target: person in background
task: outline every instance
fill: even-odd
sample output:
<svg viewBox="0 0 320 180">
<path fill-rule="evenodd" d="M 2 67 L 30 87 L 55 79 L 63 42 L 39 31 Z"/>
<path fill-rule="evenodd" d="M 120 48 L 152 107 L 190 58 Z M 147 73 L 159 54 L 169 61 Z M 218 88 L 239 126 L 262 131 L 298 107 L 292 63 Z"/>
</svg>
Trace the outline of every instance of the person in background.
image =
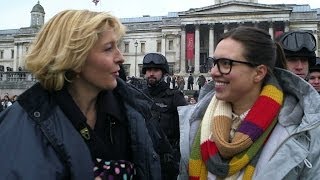
<svg viewBox="0 0 320 180">
<path fill-rule="evenodd" d="M 183 107 L 179 107 L 180 123 L 180 140 L 181 158 L 179 179 L 257 179 L 261 180 L 278 179 L 319 179 L 320 131 L 320 97 L 313 87 L 306 81 L 286 70 L 275 67 L 277 55 L 277 48 L 281 48 L 272 39 L 268 32 L 258 28 L 241 26 L 223 34 L 216 47 L 212 60 L 213 64 L 211 71 L 212 81 L 202 88 L 199 97 L 198 104 Z"/>
<path fill-rule="evenodd" d="M 2 99 L 0 95 L 0 112 L 4 110 L 2 109 L 4 109 L 2 103 Z"/>
<path fill-rule="evenodd" d="M 13 103 L 17 101 L 18 97 L 18 95 L 13 95 L 11 99 L 12 104 Z"/>
<path fill-rule="evenodd" d="M 199 91 L 197 89 L 193 94 L 193 98 L 197 101 L 198 101 L 199 93 Z"/>
<path fill-rule="evenodd" d="M 190 104 L 196 104 L 198 102 L 194 99 L 196 98 L 191 97 L 189 103 Z"/>
<path fill-rule="evenodd" d="M 187 81 L 187 89 L 189 90 L 193 90 L 194 78 L 191 73 L 190 74 Z"/>
<path fill-rule="evenodd" d="M 147 95 L 153 99 L 154 103 L 151 110 L 155 121 L 159 122 L 160 126 L 163 130 L 169 141 L 173 150 L 172 157 L 161 157 L 162 162 L 161 164 L 163 179 L 166 180 L 176 179 L 178 173 L 179 167 L 179 161 L 180 157 L 179 148 L 179 120 L 178 116 L 177 107 L 187 105 L 187 103 L 182 92 L 174 89 L 170 89 L 167 84 L 164 80 L 164 76 L 169 72 L 169 68 L 168 63 L 166 57 L 161 54 L 155 53 L 149 53 L 144 56 L 143 61 L 142 73 L 144 74 L 147 82 L 147 88 L 145 92 Z"/>
<path fill-rule="evenodd" d="M 316 40 L 312 33 L 306 31 L 296 30 L 298 31 L 293 31 L 285 33 L 279 37 L 279 43 L 283 49 L 286 57 L 286 63 L 287 69 L 297 75 L 306 80 L 307 80 L 309 67 L 314 65 L 315 63 L 316 56 L 315 51 L 317 47 L 316 42 Z"/>
<path fill-rule="evenodd" d="M 8 94 L 6 94 L 3 98 L 2 103 L 1 101 L 3 109 L 5 109 L 11 106 L 12 104 L 12 102 L 11 102 Z"/>
<path fill-rule="evenodd" d="M 177 81 L 178 91 L 179 89 L 182 93 L 183 92 L 185 85 L 185 81 L 183 76 L 177 76 Z"/>
<path fill-rule="evenodd" d="M 26 57 L 25 63 L 28 71 L 32 72 L 39 82 L 20 95 L 17 102 L 0 114 L 1 130 L 0 139 L 2 144 L 0 148 L 0 177 L 4 179 L 50 179 L 54 180 L 103 179 L 161 179 L 160 158 L 153 144 L 152 137 L 159 136 L 155 129 L 149 129 L 151 116 L 150 109 L 152 102 L 140 91 L 126 84 L 119 76 L 120 65 L 125 61 L 117 45 L 125 33 L 125 28 L 117 18 L 108 13 L 83 10 L 66 10 L 57 14 L 44 25 L 37 35 Z"/>
<path fill-rule="evenodd" d="M 169 74 L 167 74 L 166 77 L 166 82 L 169 88 L 170 88 L 171 80 L 171 78 Z"/>
<path fill-rule="evenodd" d="M 316 64 L 310 67 L 309 70 L 309 75 L 308 82 L 316 89 L 319 94 L 320 94 L 320 59 L 318 56 L 316 59 Z"/>
<path fill-rule="evenodd" d="M 188 104 L 189 102 L 189 96 L 188 95 L 184 95 L 184 99 L 185 99 Z"/>
<path fill-rule="evenodd" d="M 174 74 L 171 79 L 172 87 L 172 89 L 176 89 L 176 77 Z"/>
<path fill-rule="evenodd" d="M 205 79 L 204 75 L 200 75 L 197 80 L 197 83 L 199 87 L 199 90 L 201 90 L 201 89 L 206 83 L 206 77 Z"/>
</svg>

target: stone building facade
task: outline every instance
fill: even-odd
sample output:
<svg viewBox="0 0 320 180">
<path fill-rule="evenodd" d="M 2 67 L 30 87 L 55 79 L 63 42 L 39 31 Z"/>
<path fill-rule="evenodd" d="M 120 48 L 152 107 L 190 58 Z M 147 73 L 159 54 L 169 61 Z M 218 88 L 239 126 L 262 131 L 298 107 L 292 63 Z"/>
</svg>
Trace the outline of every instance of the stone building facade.
<svg viewBox="0 0 320 180">
<path fill-rule="evenodd" d="M 269 32 L 273 38 L 275 38 L 285 32 L 298 29 L 312 32 L 318 42 L 319 28 L 319 13 L 317 9 L 311 9 L 309 5 L 283 4 L 276 4 L 272 5 L 260 4 L 255 0 L 244 0 L 240 1 L 224 0 L 216 0 L 215 5 L 199 8 L 192 8 L 186 11 L 180 12 L 168 13 L 168 16 L 154 17 L 146 16 L 139 18 L 126 18 L 121 20 L 128 28 L 127 34 L 124 38 L 121 47 L 126 58 L 125 64 L 129 72 L 134 72 L 136 67 L 139 74 L 141 73 L 142 61 L 144 54 L 150 52 L 159 52 L 166 56 L 169 62 L 171 73 L 185 76 L 190 72 L 197 76 L 202 73 L 207 74 L 206 60 L 208 56 L 213 56 L 214 49 L 221 34 L 237 26 L 255 26 L 263 29 Z M 316 53 L 318 56 L 318 47 Z"/>
<path fill-rule="evenodd" d="M 36 5 L 34 5 L 30 13 L 31 14 L 30 19 L 30 27 L 23 27 L 19 29 L 10 29 L 0 30 L 0 71 L 22 71 L 24 68 L 24 56 L 28 50 L 28 49 L 36 34 L 44 23 L 45 17 L 45 13 L 44 8 L 40 5 L 39 0 Z"/>
<path fill-rule="evenodd" d="M 295 4 L 275 4 L 271 5 L 259 4 L 257 0 L 215 0 L 215 4 L 210 6 L 198 8 L 192 8 L 186 11 L 178 12 L 169 12 L 167 16 L 150 16 L 146 15 L 138 18 L 122 18 L 121 21 L 127 28 L 127 33 L 120 43 L 120 47 L 125 59 L 124 65 L 128 76 L 141 76 L 142 62 L 143 57 L 146 53 L 153 52 L 161 53 L 167 57 L 170 68 L 170 73 L 185 76 L 190 72 L 197 76 L 200 74 L 207 74 L 208 70 L 206 62 L 207 57 L 212 56 L 218 40 L 221 34 L 237 26 L 255 26 L 266 30 L 275 38 L 284 32 L 297 29 L 306 30 L 312 32 L 318 41 L 319 37 L 319 17 L 320 13 L 319 9 L 311 9 L 308 4 L 299 5 Z M 0 30 L 0 71 L 18 71 L 24 69 L 24 63 L 23 58 L 36 34 L 44 23 L 45 13 L 44 9 L 39 2 L 32 8 L 30 27 L 25 27 L 18 29 L 12 29 Z M 315 53 L 318 55 L 319 48 Z"/>
</svg>

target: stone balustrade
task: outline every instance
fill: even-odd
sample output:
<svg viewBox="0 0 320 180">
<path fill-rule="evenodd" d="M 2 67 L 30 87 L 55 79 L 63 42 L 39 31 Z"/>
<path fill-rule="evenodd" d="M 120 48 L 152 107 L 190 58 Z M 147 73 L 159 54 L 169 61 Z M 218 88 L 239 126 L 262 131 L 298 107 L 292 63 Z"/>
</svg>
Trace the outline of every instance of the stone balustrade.
<svg viewBox="0 0 320 180">
<path fill-rule="evenodd" d="M 20 94 L 27 89 L 37 82 L 37 81 L 33 75 L 29 72 L 23 71 L 18 71 L 14 72 L 8 71 L 10 72 L 0 72 L 0 96 L 3 97 L 3 95 L 7 93 L 10 95 L 18 95 Z"/>
</svg>

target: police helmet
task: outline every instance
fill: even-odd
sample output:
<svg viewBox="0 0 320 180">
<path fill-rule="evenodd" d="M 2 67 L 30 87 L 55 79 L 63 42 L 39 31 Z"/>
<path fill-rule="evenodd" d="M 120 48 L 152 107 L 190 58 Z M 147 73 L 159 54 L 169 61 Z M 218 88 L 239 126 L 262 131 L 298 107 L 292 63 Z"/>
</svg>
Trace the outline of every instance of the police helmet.
<svg viewBox="0 0 320 180">
<path fill-rule="evenodd" d="M 309 64 L 309 66 L 315 65 L 316 61 L 316 56 L 315 52 L 316 48 L 316 40 L 313 34 L 307 31 L 293 31 L 284 34 L 280 37 L 279 42 L 283 49 L 286 57 L 304 57 L 308 58 Z"/>
<path fill-rule="evenodd" d="M 168 63 L 166 57 L 161 54 L 155 53 L 149 53 L 144 56 L 143 61 L 142 73 L 145 74 L 147 68 L 157 68 L 162 70 L 163 74 L 169 73 L 169 68 Z"/>
</svg>

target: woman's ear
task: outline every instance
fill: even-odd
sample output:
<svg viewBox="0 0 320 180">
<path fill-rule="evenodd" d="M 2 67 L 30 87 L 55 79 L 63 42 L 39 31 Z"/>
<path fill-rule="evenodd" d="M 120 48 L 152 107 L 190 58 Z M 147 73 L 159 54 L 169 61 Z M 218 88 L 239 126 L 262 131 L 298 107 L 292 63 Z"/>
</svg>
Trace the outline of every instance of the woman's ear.
<svg viewBox="0 0 320 180">
<path fill-rule="evenodd" d="M 256 74 L 254 78 L 254 81 L 257 82 L 257 83 L 262 81 L 265 77 L 267 75 L 268 69 L 266 65 L 258 65 L 256 68 Z"/>
</svg>

